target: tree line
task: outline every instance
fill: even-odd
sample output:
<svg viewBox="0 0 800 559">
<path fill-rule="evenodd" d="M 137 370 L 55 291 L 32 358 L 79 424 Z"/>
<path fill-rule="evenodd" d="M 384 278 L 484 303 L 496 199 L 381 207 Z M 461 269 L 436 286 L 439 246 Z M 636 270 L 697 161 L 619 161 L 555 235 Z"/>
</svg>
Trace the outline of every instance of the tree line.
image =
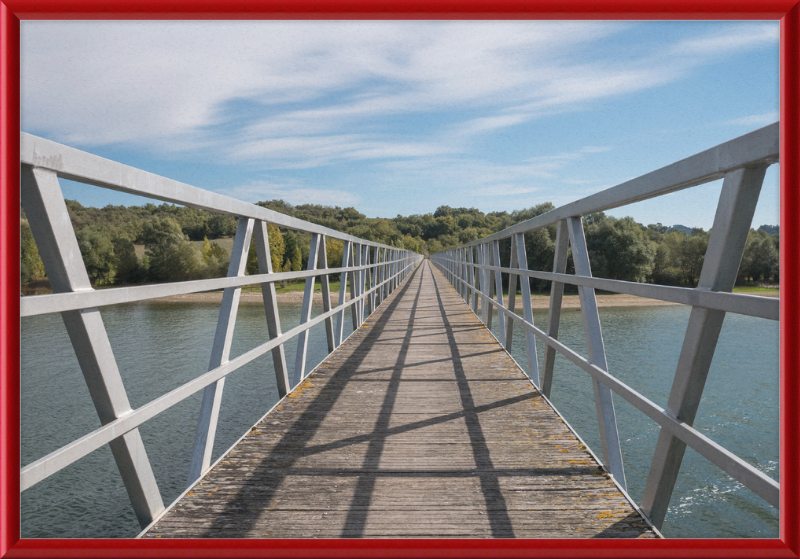
<svg viewBox="0 0 800 559">
<path fill-rule="evenodd" d="M 235 217 L 169 204 L 136 206 L 85 207 L 76 201 L 66 200 L 67 206 L 91 283 L 96 286 L 181 281 L 226 276 L 230 255 L 218 241 L 235 235 L 237 224 Z M 600 212 L 583 218 L 593 275 L 610 279 L 694 287 L 697 283 L 709 237 L 705 230 L 658 224 L 642 225 L 630 217 L 616 218 Z M 354 209 L 307 204 L 294 206 L 281 200 L 257 202 L 262 207 L 365 239 L 421 253 L 433 253 L 484 237 L 553 209 L 550 202 L 517 211 L 484 213 L 475 208 L 453 208 L 441 205 L 434 213 L 388 218 L 369 218 Z M 777 284 L 779 279 L 779 230 L 777 226 L 763 226 L 757 230 L 751 229 L 736 284 Z M 274 271 L 295 271 L 305 269 L 309 257 L 310 234 L 280 228 L 270 224 L 268 230 L 272 264 Z M 529 269 L 552 271 L 557 226 L 552 225 L 525 233 Z M 21 217 L 21 282 L 23 286 L 39 285 L 46 281 L 45 272 L 24 212 Z M 343 247 L 342 241 L 327 238 L 327 254 L 329 267 L 341 267 Z M 251 245 L 247 266 L 248 275 L 258 272 L 255 247 Z M 510 239 L 500 242 L 501 260 L 506 266 L 510 260 Z M 549 281 L 531 279 L 532 288 L 540 292 L 549 288 Z M 137 254 L 136 245 L 145 248 L 142 257 Z M 575 271 L 569 256 L 567 273 Z"/>
</svg>

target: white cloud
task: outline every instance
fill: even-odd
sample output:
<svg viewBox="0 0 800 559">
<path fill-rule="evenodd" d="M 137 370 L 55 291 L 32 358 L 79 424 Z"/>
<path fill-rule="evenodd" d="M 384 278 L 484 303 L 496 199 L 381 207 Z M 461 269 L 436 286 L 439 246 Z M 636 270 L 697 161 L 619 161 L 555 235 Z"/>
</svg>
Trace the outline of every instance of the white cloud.
<svg viewBox="0 0 800 559">
<path fill-rule="evenodd" d="M 766 126 L 779 120 L 779 113 L 775 111 L 765 113 L 752 115 L 726 121 L 721 124 L 726 125 L 739 125 L 751 127 L 760 126 Z"/>
<path fill-rule="evenodd" d="M 360 197 L 351 192 L 333 189 L 321 189 L 285 184 L 274 183 L 267 181 L 258 181 L 222 192 L 237 199 L 254 202 L 277 199 L 281 199 L 293 205 L 304 204 L 315 204 L 346 207 L 357 205 L 360 201 Z"/>
<path fill-rule="evenodd" d="M 260 139 L 234 146 L 228 153 L 228 158 L 232 160 L 251 160 L 258 159 L 268 163 L 273 168 L 302 168 L 320 166 L 343 161 L 357 161 L 379 159 L 425 157 L 447 153 L 454 150 L 441 145 L 409 142 L 397 142 L 376 140 L 362 135 L 331 135 L 327 136 L 292 136 Z"/>
<path fill-rule="evenodd" d="M 486 186 L 476 189 L 472 189 L 465 192 L 467 196 L 488 197 L 518 196 L 532 193 L 543 189 L 539 187 L 531 187 L 519 186 L 511 184 L 496 184 L 494 185 Z"/>
<path fill-rule="evenodd" d="M 777 44 L 779 37 L 779 28 L 773 24 L 767 23 L 757 27 L 752 26 L 728 28 L 724 31 L 678 42 L 668 50 L 668 54 L 686 56 L 699 56 L 703 57 L 729 54 L 730 53 L 770 44 Z"/>
</svg>

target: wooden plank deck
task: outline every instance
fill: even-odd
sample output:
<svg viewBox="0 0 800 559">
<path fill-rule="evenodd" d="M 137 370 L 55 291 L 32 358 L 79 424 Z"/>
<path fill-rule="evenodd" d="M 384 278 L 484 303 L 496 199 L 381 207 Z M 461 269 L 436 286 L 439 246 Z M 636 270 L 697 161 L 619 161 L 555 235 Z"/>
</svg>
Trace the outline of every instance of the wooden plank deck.
<svg viewBox="0 0 800 559">
<path fill-rule="evenodd" d="M 407 537 L 514 538 L 657 537 L 532 384 L 434 267 L 427 261 L 339 348 L 142 536 L 149 538 L 204 537 L 227 538 L 310 538 Z"/>
</svg>

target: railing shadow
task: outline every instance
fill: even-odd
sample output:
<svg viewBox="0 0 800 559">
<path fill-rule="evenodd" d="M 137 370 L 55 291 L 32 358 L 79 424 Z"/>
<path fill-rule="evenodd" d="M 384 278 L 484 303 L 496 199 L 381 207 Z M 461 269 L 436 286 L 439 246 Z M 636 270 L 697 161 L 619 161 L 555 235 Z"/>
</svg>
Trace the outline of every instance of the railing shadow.
<svg viewBox="0 0 800 559">
<path fill-rule="evenodd" d="M 595 538 L 638 538 L 649 531 L 649 527 L 645 521 L 638 512 L 632 512 L 623 519 L 618 521 L 591 537 Z"/>
<path fill-rule="evenodd" d="M 394 292 L 394 297 L 371 329 L 370 333 L 362 339 L 358 346 L 332 376 L 319 393 L 294 422 L 269 454 L 258 464 L 251 468 L 251 477 L 261 476 L 269 480 L 269 484 L 260 486 L 259 497 L 261 501 L 267 503 L 271 501 L 276 491 L 286 477 L 291 474 L 290 468 L 304 454 L 296 452 L 301 448 L 305 447 L 314 436 L 326 415 L 333 407 L 341 394 L 341 385 L 351 379 L 353 373 L 363 361 L 375 338 L 386 328 L 401 302 L 403 296 L 413 284 L 417 274 L 421 273 L 423 266 L 418 266 L 401 287 Z M 231 527 L 231 519 L 226 515 L 219 514 L 201 537 L 217 537 Z M 235 531 L 241 533 L 249 531 L 257 519 L 257 515 L 252 514 L 238 514 L 235 523 Z M 229 503 L 244 498 L 250 489 L 245 484 L 235 495 L 228 499 Z"/>
<path fill-rule="evenodd" d="M 506 508 L 506 503 L 500 488 L 498 472 L 495 470 L 475 406 L 463 366 L 459 346 L 457 342 L 442 299 L 438 284 L 434 276 L 433 283 L 446 333 L 452 358 L 452 363 L 455 374 L 464 412 L 464 417 L 476 465 L 476 472 L 479 479 L 481 489 L 486 505 L 486 510 L 493 538 L 515 538 L 513 527 Z"/>
</svg>

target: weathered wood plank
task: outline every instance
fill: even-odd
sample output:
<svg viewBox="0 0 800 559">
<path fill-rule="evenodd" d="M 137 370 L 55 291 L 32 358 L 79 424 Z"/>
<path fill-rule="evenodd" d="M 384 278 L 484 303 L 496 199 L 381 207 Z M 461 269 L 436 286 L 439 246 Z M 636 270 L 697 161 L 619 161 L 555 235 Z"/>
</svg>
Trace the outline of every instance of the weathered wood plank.
<svg viewBox="0 0 800 559">
<path fill-rule="evenodd" d="M 444 279 L 426 262 L 344 343 L 263 420 L 186 495 L 146 533 L 143 537 L 367 537 L 390 538 L 409 537 L 510 538 L 657 537 L 596 461 Z"/>
</svg>

